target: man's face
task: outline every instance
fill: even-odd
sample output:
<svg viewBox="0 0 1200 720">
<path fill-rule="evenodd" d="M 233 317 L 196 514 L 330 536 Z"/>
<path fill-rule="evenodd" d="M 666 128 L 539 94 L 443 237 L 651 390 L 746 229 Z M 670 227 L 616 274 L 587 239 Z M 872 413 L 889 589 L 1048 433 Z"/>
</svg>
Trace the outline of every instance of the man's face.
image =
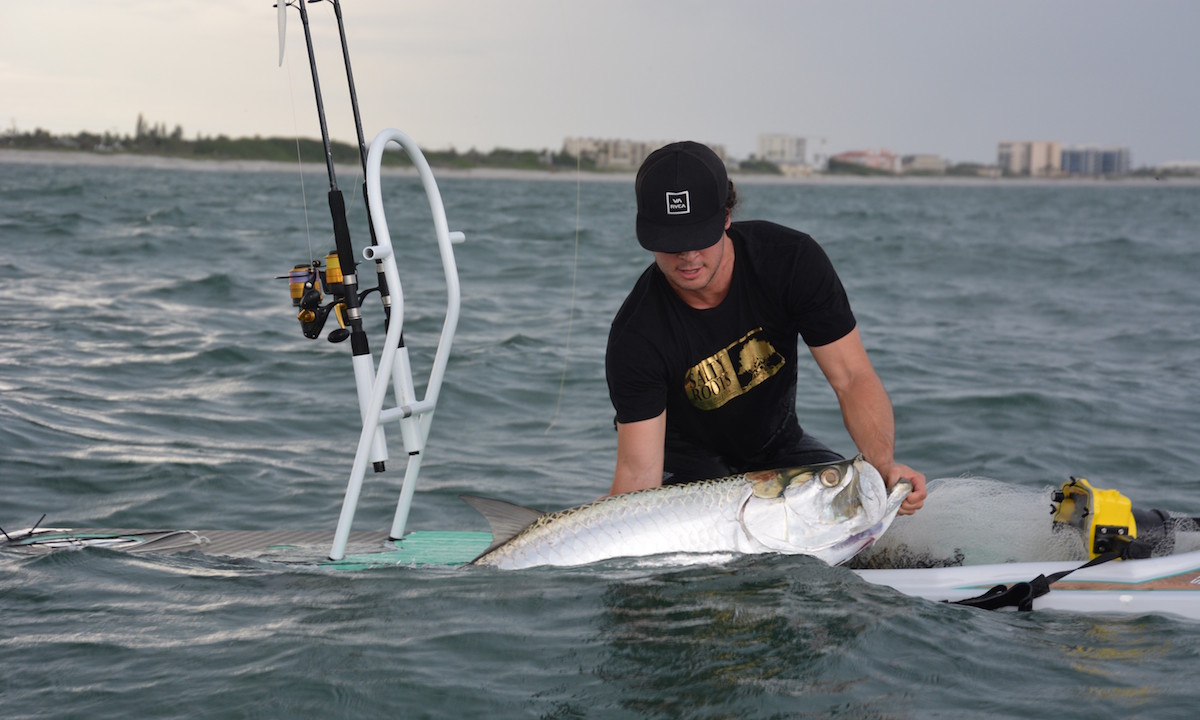
<svg viewBox="0 0 1200 720">
<path fill-rule="evenodd" d="M 726 247 L 725 236 L 708 248 L 680 253 L 654 252 L 655 262 L 670 284 L 678 290 L 685 292 L 699 292 L 709 287 L 721 265 Z"/>
<path fill-rule="evenodd" d="M 687 301 L 689 294 L 702 294 L 715 292 L 722 296 L 727 289 L 726 285 L 731 277 L 732 243 L 727 234 L 723 233 L 719 240 L 707 248 L 679 253 L 654 252 L 655 263 L 671 285 Z M 725 225 L 726 231 L 730 227 L 731 221 L 727 215 Z"/>
</svg>

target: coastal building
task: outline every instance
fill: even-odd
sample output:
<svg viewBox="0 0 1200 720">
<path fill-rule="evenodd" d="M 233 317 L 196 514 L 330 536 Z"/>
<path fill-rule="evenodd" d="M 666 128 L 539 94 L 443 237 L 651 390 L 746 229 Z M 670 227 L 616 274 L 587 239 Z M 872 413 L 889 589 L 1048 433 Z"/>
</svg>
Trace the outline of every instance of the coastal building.
<svg viewBox="0 0 1200 720">
<path fill-rule="evenodd" d="M 757 156 L 760 160 L 764 160 L 776 163 L 804 163 L 806 159 L 806 138 L 797 136 L 772 133 L 765 133 L 758 136 L 757 149 Z"/>
<path fill-rule="evenodd" d="M 1062 152 L 1061 169 L 1065 174 L 1095 176 L 1128 174 L 1131 170 L 1130 151 L 1125 147 L 1115 147 L 1103 148 L 1091 146 L 1066 147 Z"/>
<path fill-rule="evenodd" d="M 898 173 L 901 168 L 900 158 L 894 153 L 885 149 L 877 150 L 860 150 L 844 152 L 834 155 L 828 159 L 831 171 L 839 164 L 861 167 L 870 170 L 892 173 Z"/>
<path fill-rule="evenodd" d="M 935 155 L 926 154 L 904 155 L 901 160 L 901 169 L 905 173 L 932 175 L 940 175 L 945 174 L 948 167 L 947 161 Z"/>
<path fill-rule="evenodd" d="M 669 141 L 638 141 L 622 139 L 572 138 L 565 138 L 562 153 L 576 157 L 585 158 L 595 163 L 596 169 L 636 171 L 648 155 L 667 144 Z M 726 157 L 724 145 L 707 144 L 724 161 Z"/>
<path fill-rule="evenodd" d="M 1164 175 L 1195 176 L 1200 177 L 1200 161 L 1173 161 L 1161 164 L 1155 167 L 1155 171 Z"/>
<path fill-rule="evenodd" d="M 1060 141 L 1006 141 L 998 143 L 997 156 L 997 163 L 1002 173 L 1006 175 L 1036 177 L 1047 177 L 1059 174 L 1062 164 L 1062 146 Z"/>
<path fill-rule="evenodd" d="M 807 141 L 805 137 L 775 133 L 765 133 L 758 136 L 756 157 L 760 160 L 768 161 L 778 166 L 785 175 L 804 175 L 812 173 L 807 161 Z"/>
</svg>

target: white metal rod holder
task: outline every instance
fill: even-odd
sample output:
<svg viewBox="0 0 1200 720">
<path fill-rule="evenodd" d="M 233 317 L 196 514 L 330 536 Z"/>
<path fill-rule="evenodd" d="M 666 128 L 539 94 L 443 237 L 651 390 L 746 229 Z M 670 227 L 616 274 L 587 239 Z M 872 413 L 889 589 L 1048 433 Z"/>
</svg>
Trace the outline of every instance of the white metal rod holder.
<svg viewBox="0 0 1200 720">
<path fill-rule="evenodd" d="M 423 454 L 423 450 L 447 365 L 460 311 L 461 293 L 452 244 L 464 241 L 463 233 L 449 231 L 442 200 L 430 167 L 416 143 L 401 131 L 389 129 L 379 133 L 372 142 L 368 153 L 366 175 L 368 201 L 377 244 L 362 253 L 367 260 L 380 260 L 392 298 L 391 318 L 376 374 L 362 406 L 363 424 L 330 554 L 332 560 L 341 560 L 344 555 L 376 431 L 384 416 L 401 418 L 402 425 L 412 423 L 412 427 L 402 429 L 409 460 L 391 531 L 392 537 L 402 537 Z M 402 408 L 384 411 L 383 407 L 389 384 L 399 364 L 408 376 L 395 381 L 404 388 L 414 388 L 407 361 L 397 358 L 403 323 L 403 292 L 382 200 L 381 165 L 385 147 L 394 141 L 405 150 L 417 170 L 428 200 L 444 272 L 447 294 L 446 314 L 423 399 L 401 398 Z"/>
</svg>

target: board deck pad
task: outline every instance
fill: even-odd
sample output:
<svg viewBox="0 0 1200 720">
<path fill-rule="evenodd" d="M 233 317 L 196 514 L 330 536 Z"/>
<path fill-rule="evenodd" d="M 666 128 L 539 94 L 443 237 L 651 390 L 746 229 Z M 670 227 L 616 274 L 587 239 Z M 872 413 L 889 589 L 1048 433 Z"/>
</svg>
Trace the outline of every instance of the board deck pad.
<svg viewBox="0 0 1200 720">
<path fill-rule="evenodd" d="M 324 566 L 350 570 L 389 566 L 458 566 L 468 564 L 492 544 L 492 535 L 487 532 L 453 531 L 417 531 L 406 535 L 401 541 L 388 541 L 388 545 L 393 549 L 388 551 L 360 554 L 349 554 L 340 561 L 327 561 Z"/>
</svg>

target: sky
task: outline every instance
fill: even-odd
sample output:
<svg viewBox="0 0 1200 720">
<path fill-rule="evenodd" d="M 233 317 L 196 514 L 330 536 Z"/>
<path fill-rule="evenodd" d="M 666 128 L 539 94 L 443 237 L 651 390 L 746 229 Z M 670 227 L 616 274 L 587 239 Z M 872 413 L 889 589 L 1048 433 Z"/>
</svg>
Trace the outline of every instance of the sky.
<svg viewBox="0 0 1200 720">
<path fill-rule="evenodd" d="M 1056 139 L 1065 145 L 1127 146 L 1135 167 L 1200 159 L 1200 41 L 1200 3 L 1193 0 L 600 0 L 343 0 L 342 8 L 366 139 L 385 128 L 399 128 L 429 150 L 560 149 L 566 136 L 658 141 L 692 139 L 723 146 L 737 159 L 755 152 L 759 133 L 781 133 L 808 137 L 810 153 L 883 148 L 901 154 L 933 153 L 954 162 L 995 163 L 998 141 Z M 278 65 L 277 18 L 272 0 L 31 0 L 0 5 L 0 129 L 71 134 L 84 131 L 133 134 L 138 114 L 194 139 L 198 135 L 320 137 L 299 12 L 289 8 L 285 63 Z M 309 5 L 322 92 L 332 138 L 352 142 L 355 136 L 335 18 L 329 1 Z"/>
</svg>

